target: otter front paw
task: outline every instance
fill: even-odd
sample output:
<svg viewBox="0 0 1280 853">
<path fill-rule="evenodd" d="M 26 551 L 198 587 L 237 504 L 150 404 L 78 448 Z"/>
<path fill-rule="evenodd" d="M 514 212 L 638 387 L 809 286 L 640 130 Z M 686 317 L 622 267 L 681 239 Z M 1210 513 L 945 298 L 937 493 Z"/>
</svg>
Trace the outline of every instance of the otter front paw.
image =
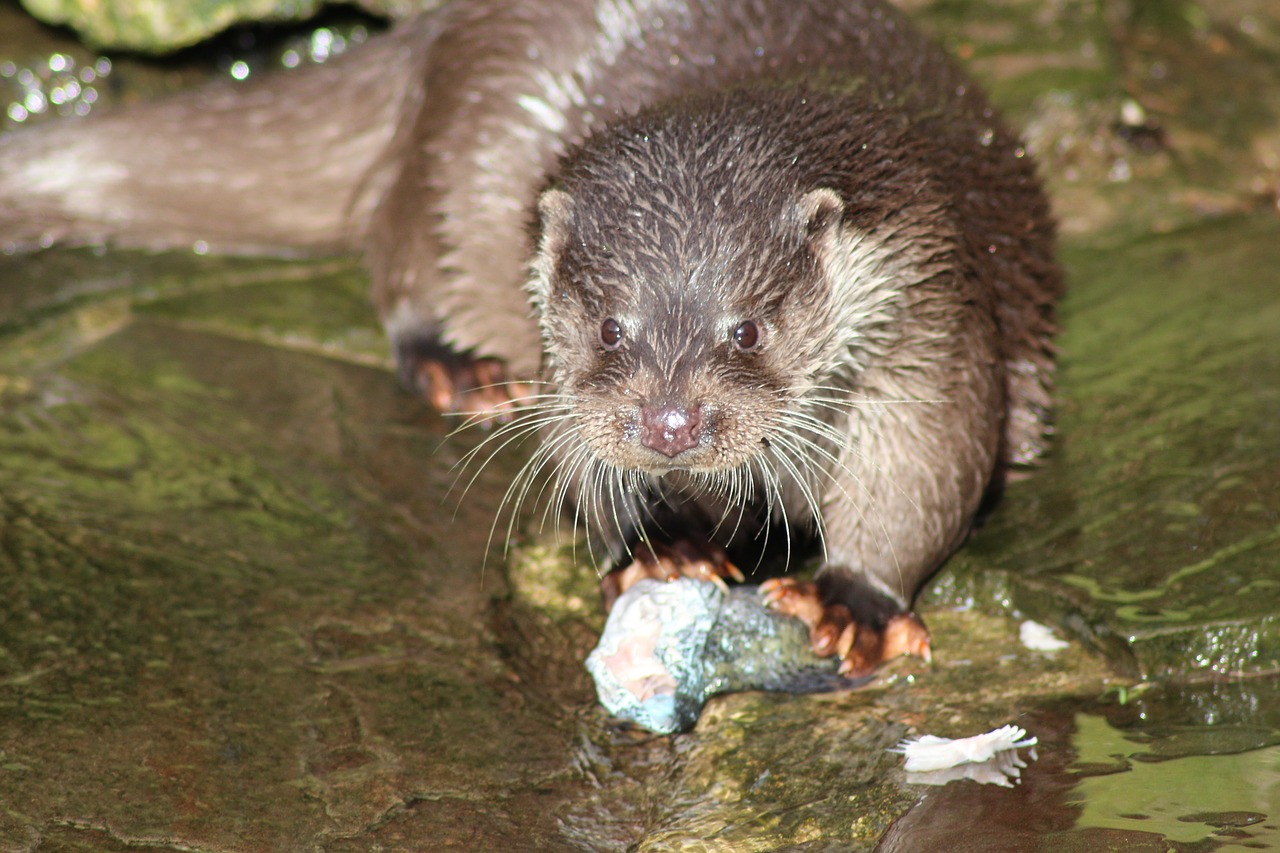
<svg viewBox="0 0 1280 853">
<path fill-rule="evenodd" d="M 744 577 L 740 570 L 730 561 L 726 552 L 718 546 L 706 541 L 679 540 L 673 543 L 639 543 L 632 551 L 633 561 L 628 565 L 614 569 L 604 576 L 600 585 L 606 612 L 612 609 L 614 602 L 634 584 L 643 579 L 670 581 L 682 576 L 712 582 L 725 588 L 725 578 L 742 582 Z"/>
<path fill-rule="evenodd" d="M 490 358 L 472 359 L 443 351 L 433 354 L 418 354 L 400 367 L 407 381 L 431 406 L 442 413 L 471 415 L 479 422 L 495 421 L 501 423 L 512 420 L 519 406 L 519 401 L 532 393 L 529 384 L 509 380 L 505 365 L 501 360 Z"/>
<path fill-rule="evenodd" d="M 817 583 L 797 581 L 789 578 L 774 578 L 761 585 L 761 591 L 770 607 L 799 619 L 809 627 L 811 646 L 816 654 L 842 658 L 838 673 L 851 679 L 869 675 L 883 662 L 905 654 L 915 655 L 927 661 L 932 658 L 929 631 L 914 613 L 900 612 L 889 615 L 882 625 L 860 624 L 845 604 L 827 602 Z"/>
</svg>

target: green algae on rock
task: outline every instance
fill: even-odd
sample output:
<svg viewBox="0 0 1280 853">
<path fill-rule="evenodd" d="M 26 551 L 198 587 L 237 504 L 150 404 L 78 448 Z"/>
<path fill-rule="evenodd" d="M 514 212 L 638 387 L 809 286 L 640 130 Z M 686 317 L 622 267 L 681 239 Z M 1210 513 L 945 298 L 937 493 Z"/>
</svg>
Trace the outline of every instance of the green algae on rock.
<svg viewBox="0 0 1280 853">
<path fill-rule="evenodd" d="M 77 31 L 86 41 L 103 46 L 159 52 L 169 49 L 190 45 L 221 31 L 235 22 L 249 20 L 300 20 L 313 14 L 320 4 L 314 0 L 240 0 L 236 2 L 184 0 L 180 3 L 82 3 L 75 0 L 24 0 L 24 6 L 34 15 L 50 23 L 69 26 Z"/>
<path fill-rule="evenodd" d="M 494 491 L 510 473 L 497 459 L 460 509 L 445 505 L 454 464 L 479 437 L 464 435 L 439 451 L 446 424 L 399 390 L 389 372 L 298 350 L 320 350 L 344 311 L 339 282 L 323 316 L 286 321 L 278 307 L 317 306 L 316 279 L 290 277 L 291 265 L 267 264 L 245 279 L 241 263 L 182 260 L 168 286 L 163 262 L 128 256 L 136 269 L 95 288 L 51 274 L 48 289 L 21 286 L 22 273 L 66 269 L 56 254 L 3 261 L 6 281 L 15 285 L 0 348 L 0 587 L 0 720 L 6 769 L 0 775 L 0 839 L 95 844 L 289 849 L 302 837 L 317 844 L 393 824 L 418 801 L 477 801 L 512 784 L 542 791 L 541 803 L 563 801 L 574 725 L 558 706 L 530 703 L 485 630 L 491 598 L 504 590 L 500 571 L 480 576 Z M 76 318 L 104 303 L 121 306 L 110 328 L 83 335 Z M 555 838 L 552 816 L 534 807 L 517 821 L 525 838 Z M 495 814 L 469 827 L 498 844 L 509 817 Z M 263 305 L 252 295 L 273 266 L 277 282 Z M 525 706 L 514 724 L 506 712 Z"/>
<path fill-rule="evenodd" d="M 22 0 L 24 7 L 34 16 L 47 23 L 66 26 L 76 31 L 83 40 L 100 48 L 162 54 L 193 45 L 216 35 L 237 24 L 304 22 L 328 5 L 324 0 L 153 0 L 143 3 L 120 0 L 89 2 L 82 0 Z M 363 0 L 358 5 L 368 13 L 403 18 L 416 11 L 440 6 L 439 0 Z"/>
</svg>

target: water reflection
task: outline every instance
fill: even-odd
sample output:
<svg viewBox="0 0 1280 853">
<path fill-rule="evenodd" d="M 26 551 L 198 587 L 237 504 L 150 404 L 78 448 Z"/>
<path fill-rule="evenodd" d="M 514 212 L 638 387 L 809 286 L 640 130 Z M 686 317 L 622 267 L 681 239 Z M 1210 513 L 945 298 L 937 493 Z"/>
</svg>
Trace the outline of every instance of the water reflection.
<svg viewBox="0 0 1280 853">
<path fill-rule="evenodd" d="M 888 831 L 877 850 L 893 853 L 929 849 L 961 851 L 1022 850 L 1086 851 L 1103 850 L 1213 851 L 1270 848 L 1280 843 L 1280 680 L 1267 679 L 1198 685 L 1163 685 L 1085 703 L 1064 703 L 1029 715 L 1024 726 L 1040 738 L 1039 760 L 1023 770 L 1021 784 L 1009 790 L 962 781 L 939 788 L 923 789 L 915 806 Z"/>
</svg>

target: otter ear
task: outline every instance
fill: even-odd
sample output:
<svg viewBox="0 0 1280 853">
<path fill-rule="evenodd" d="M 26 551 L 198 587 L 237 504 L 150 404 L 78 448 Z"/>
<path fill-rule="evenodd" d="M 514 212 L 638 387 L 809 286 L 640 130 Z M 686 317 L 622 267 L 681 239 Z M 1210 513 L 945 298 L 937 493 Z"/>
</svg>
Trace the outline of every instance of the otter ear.
<svg viewBox="0 0 1280 853">
<path fill-rule="evenodd" d="M 806 226 L 806 232 L 810 238 L 827 233 L 839 224 L 842 219 L 845 207 L 844 202 L 836 191 L 829 188 L 819 188 L 806 193 L 798 202 L 799 213 Z"/>
<path fill-rule="evenodd" d="M 560 248 L 567 236 L 571 204 L 569 194 L 559 189 L 551 188 L 544 191 L 539 198 L 537 204 L 538 219 L 537 226 L 540 237 L 540 248 L 545 248 L 549 239 L 557 243 L 553 248 L 553 252 Z"/>
<path fill-rule="evenodd" d="M 536 236 L 537 248 L 531 271 L 528 289 L 536 304 L 541 305 L 549 302 L 556 263 L 569 238 L 572 199 L 565 191 L 552 188 L 544 191 L 539 198 L 537 204 Z"/>
</svg>

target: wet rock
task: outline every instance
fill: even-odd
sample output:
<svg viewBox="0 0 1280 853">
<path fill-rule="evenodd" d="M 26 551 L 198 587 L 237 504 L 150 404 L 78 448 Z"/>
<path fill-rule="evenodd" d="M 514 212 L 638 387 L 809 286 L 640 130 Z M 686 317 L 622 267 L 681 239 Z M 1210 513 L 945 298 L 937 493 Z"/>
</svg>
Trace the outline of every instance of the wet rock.
<svg viewBox="0 0 1280 853">
<path fill-rule="evenodd" d="M 464 508 L 443 507 L 463 443 L 437 453 L 448 426 L 398 390 L 389 371 L 317 355 L 331 338 L 323 323 L 273 327 L 279 305 L 322 297 L 304 282 L 292 298 L 287 280 L 257 296 L 251 279 L 185 269 L 164 307 L 145 317 L 150 288 L 165 290 L 163 275 L 148 280 L 142 255 L 126 277 L 11 291 L 0 404 L 0 708 L 5 770 L 0 772 L 1 838 L 53 842 L 67 820 L 85 842 L 284 850 L 306 837 L 312 845 L 435 814 L 434 825 L 500 841 L 512 825 L 527 839 L 559 837 L 551 809 L 571 771 L 573 728 L 566 706 L 527 705 L 523 690 L 486 631 L 491 599 L 505 588 L 500 571 L 481 575 L 493 494 L 479 483 Z M 461 827 L 461 813 L 419 808 L 425 802 L 483 803 Z M 227 298 L 217 332 L 206 329 L 216 292 Z M 504 799 L 511 788 L 539 792 L 522 806 Z M 111 321 L 96 330 L 87 319 L 112 302 Z M 343 299 L 330 292 L 328 318 Z M 262 343 L 279 334 L 294 345 Z"/>
<path fill-rule="evenodd" d="M 615 601 L 599 641 L 586 660 L 602 705 L 612 714 L 663 734 L 691 729 L 707 699 L 716 694 L 749 690 L 767 690 L 798 693 L 850 689 L 857 684 L 836 674 L 838 659 L 818 657 L 811 648 L 808 628 L 800 620 L 768 608 L 757 586 L 740 585 L 723 591 L 719 585 L 683 576 L 669 582 L 643 578 Z"/>
<path fill-rule="evenodd" d="M 142 4 L 125 0 L 109 0 L 105 2 L 85 2 L 81 0 L 24 0 L 23 4 L 30 13 L 46 23 L 69 27 L 87 42 L 104 49 L 163 54 L 198 43 L 239 24 L 256 23 L 276 24 L 307 21 L 328 5 L 322 0 L 219 0 L 215 2 L 194 2 L 190 0 L 162 0 Z M 438 7 L 441 0 L 363 0 L 358 5 L 370 14 L 403 18 L 418 10 Z"/>
<path fill-rule="evenodd" d="M 1053 455 L 1032 479 L 1011 485 L 999 511 L 946 571 L 931 593 L 934 601 L 999 600 L 1091 643 L 1127 672 L 1146 678 L 1272 673 L 1280 666 L 1280 634 L 1274 569 L 1280 558 L 1280 349 L 1280 307 L 1269 272 L 1280 262 L 1280 223 L 1268 216 L 1219 221 L 1118 249 L 1070 249 L 1066 254 L 1074 286 L 1062 311 L 1060 410 Z"/>
</svg>

